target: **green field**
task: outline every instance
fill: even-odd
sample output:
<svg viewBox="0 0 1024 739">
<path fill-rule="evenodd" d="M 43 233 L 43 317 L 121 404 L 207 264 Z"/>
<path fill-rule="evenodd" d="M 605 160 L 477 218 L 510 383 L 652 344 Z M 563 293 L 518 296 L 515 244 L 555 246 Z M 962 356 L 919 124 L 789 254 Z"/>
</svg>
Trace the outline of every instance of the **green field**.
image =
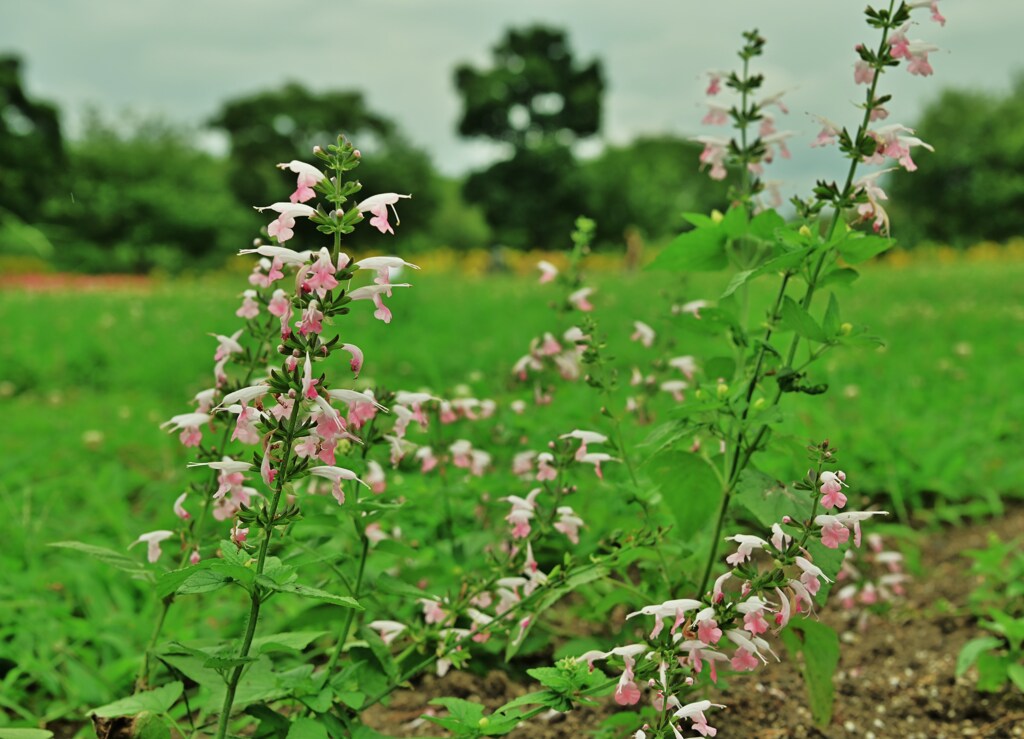
<svg viewBox="0 0 1024 739">
<path fill-rule="evenodd" d="M 112 576 L 105 565 L 49 543 L 72 539 L 121 551 L 143 531 L 172 526 L 171 504 L 186 480 L 186 450 L 156 426 L 174 414 L 188 412 L 191 395 L 210 385 L 215 333 L 230 333 L 240 322 L 233 315 L 244 280 L 221 277 L 191 282 L 156 283 L 151 289 L 113 292 L 34 293 L 12 290 L 0 294 L 4 341 L 0 345 L 0 446 L 5 450 L 0 485 L 0 567 L 0 704 L 11 721 L 81 720 L 87 709 L 129 692 L 156 605 L 143 585 Z M 798 475 L 804 463 L 799 444 L 828 436 L 842 451 L 845 469 L 871 498 L 919 521 L 997 514 L 1004 499 L 1024 493 L 1024 391 L 1024 263 L 919 265 L 899 269 L 871 266 L 843 296 L 843 316 L 885 339 L 885 349 L 838 349 L 825 360 L 831 390 L 823 397 L 793 397 L 794 415 L 780 433 L 794 439 L 792 458 L 774 457 L 766 469 L 781 478 Z M 534 337 L 559 324 L 548 305 L 552 293 L 531 281 L 509 277 L 477 278 L 416 273 L 413 288 L 395 293 L 391 326 L 372 320 L 369 303 L 358 303 L 343 325 L 368 356 L 361 380 L 395 389 L 428 389 L 447 397 L 462 383 L 477 397 L 498 400 L 506 440 L 527 437 L 538 447 L 553 430 L 599 424 L 599 399 L 583 383 L 560 389 L 553 404 L 516 417 L 506 410 L 510 401 L 531 394 L 511 381 L 510 367 Z M 705 276 L 682 289 L 661 273 L 596 275 L 595 316 L 627 377 L 630 366 L 647 362 L 651 354 L 628 338 L 636 318 L 675 340 L 675 353 L 705 356 L 709 338 L 683 331 L 666 310 L 674 298 L 716 297 L 722 280 Z M 234 612 L 204 611 L 196 600 L 172 610 L 169 630 L 182 640 L 229 624 Z M 629 426 L 630 443 L 641 443 L 649 429 Z M 494 452 L 501 467 L 517 447 Z"/>
</svg>

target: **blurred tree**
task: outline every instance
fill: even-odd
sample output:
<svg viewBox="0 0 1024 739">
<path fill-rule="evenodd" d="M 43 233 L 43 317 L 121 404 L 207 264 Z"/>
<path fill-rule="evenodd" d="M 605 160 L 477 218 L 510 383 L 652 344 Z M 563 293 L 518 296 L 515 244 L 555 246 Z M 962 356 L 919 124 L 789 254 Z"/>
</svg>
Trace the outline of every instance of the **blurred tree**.
<svg viewBox="0 0 1024 739">
<path fill-rule="evenodd" d="M 643 238 L 649 240 L 676 235 L 689 227 L 680 215 L 684 212 L 709 212 L 712 208 L 726 209 L 729 181 L 717 182 L 698 172 L 698 158 L 702 150 L 700 145 L 673 136 L 665 135 L 640 138 L 624 146 L 608 147 L 598 157 L 582 162 L 583 185 L 587 199 L 587 209 L 598 221 L 598 242 L 621 244 L 628 230 L 637 230 Z"/>
<path fill-rule="evenodd" d="M 117 125 L 105 122 L 94 112 L 87 116 L 82 136 L 68 146 L 68 169 L 61 179 L 61 190 L 47 202 L 44 215 L 49 224 L 44 228 L 57 248 L 59 268 L 92 271 L 145 271 L 156 267 L 173 271 L 192 266 L 223 262 L 239 248 L 247 245 L 259 222 L 251 210 L 238 205 L 227 186 L 228 175 L 224 161 L 196 148 L 192 131 L 157 120 L 120 120 Z"/>
<path fill-rule="evenodd" d="M 365 165 L 355 172 L 364 187 L 361 194 L 367 196 L 380 192 L 411 193 L 414 197 L 400 208 L 400 215 L 418 227 L 408 238 L 423 242 L 440 199 L 436 172 L 428 155 L 408 142 L 392 121 L 371 111 L 358 91 L 311 92 L 298 83 L 289 83 L 278 89 L 264 91 L 226 102 L 209 124 L 226 132 L 230 141 L 231 188 L 240 202 L 248 206 L 266 204 L 284 199 L 294 188 L 294 174 L 274 169 L 277 163 L 298 159 L 316 164 L 311 152 L 314 145 L 331 144 L 343 132 L 363 152 Z M 381 249 L 385 238 L 368 227 L 356 232 L 359 247 Z M 302 221 L 298 230 L 303 238 L 315 238 L 316 231 Z"/>
<path fill-rule="evenodd" d="M 893 233 L 904 245 L 911 246 L 924 239 L 963 247 L 982 240 L 1000 241 L 1024 234 L 1024 122 L 1024 74 L 1019 74 L 1008 94 L 998 95 L 970 90 L 946 90 L 926 108 L 916 127 L 918 134 L 936 149 L 934 153 L 915 147 L 913 156 L 920 169 L 912 173 L 897 171 L 890 176 L 887 188 L 892 202 Z"/>
<path fill-rule="evenodd" d="M 538 26 L 512 30 L 492 49 L 493 67 L 481 71 L 465 64 L 455 70 L 455 83 L 465 105 L 457 130 L 464 137 L 485 137 L 509 146 L 512 156 L 470 176 L 464 190 L 467 199 L 481 205 L 498 238 L 517 247 L 567 245 L 574 218 L 586 207 L 571 147 L 578 140 L 595 134 L 600 128 L 601 97 L 604 87 L 600 62 L 576 63 L 564 31 Z"/>
<path fill-rule="evenodd" d="M 40 204 L 52 188 L 64 161 L 62 141 L 57 108 L 51 104 L 28 98 L 22 86 L 21 75 L 21 60 L 16 56 L 0 56 L 0 209 L 7 210 L 23 221 L 37 222 Z"/>
</svg>

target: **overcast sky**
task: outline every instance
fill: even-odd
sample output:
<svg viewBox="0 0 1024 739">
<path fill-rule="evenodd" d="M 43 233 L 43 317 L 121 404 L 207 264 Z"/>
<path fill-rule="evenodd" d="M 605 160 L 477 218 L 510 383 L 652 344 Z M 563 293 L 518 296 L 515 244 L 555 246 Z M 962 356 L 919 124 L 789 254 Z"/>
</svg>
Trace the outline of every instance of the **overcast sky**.
<svg viewBox="0 0 1024 739">
<path fill-rule="evenodd" d="M 641 134 L 713 134 L 699 125 L 707 68 L 732 68 L 741 31 L 757 26 L 769 42 L 760 66 L 767 77 L 765 91 L 786 90 L 791 114 L 777 125 L 799 131 L 809 142 L 818 129 L 807 113 L 822 114 L 852 126 L 864 88 L 853 85 L 854 44 L 860 41 L 877 44 L 876 35 L 862 23 L 863 0 L 619 0 L 227 0 L 1 0 L 0 49 L 24 55 L 28 94 L 58 102 L 70 130 L 86 106 L 94 105 L 107 114 L 130 108 L 198 126 L 228 98 L 297 80 L 316 90 L 358 88 L 364 91 L 372 108 L 397 120 L 414 142 L 428 148 L 443 172 L 464 172 L 495 156 L 489 147 L 459 139 L 454 133 L 461 106 L 452 81 L 454 67 L 461 62 L 488 63 L 490 49 L 509 26 L 541 22 L 566 28 L 578 59 L 601 58 L 607 83 L 601 142 L 625 142 Z M 1015 70 L 1023 69 L 1024 0 L 942 0 L 940 6 L 949 23 L 943 28 L 929 20 L 927 9 L 915 12 L 920 24 L 909 35 L 933 42 L 943 50 L 933 54 L 934 77 L 912 77 L 903 69 L 886 76 L 883 87 L 895 95 L 890 121 L 912 123 L 923 105 L 947 85 L 1005 91 Z M 801 141 L 793 144 L 794 158 L 772 174 L 803 185 L 816 176 L 838 177 L 839 163 L 834 151 L 810 150 Z"/>
</svg>

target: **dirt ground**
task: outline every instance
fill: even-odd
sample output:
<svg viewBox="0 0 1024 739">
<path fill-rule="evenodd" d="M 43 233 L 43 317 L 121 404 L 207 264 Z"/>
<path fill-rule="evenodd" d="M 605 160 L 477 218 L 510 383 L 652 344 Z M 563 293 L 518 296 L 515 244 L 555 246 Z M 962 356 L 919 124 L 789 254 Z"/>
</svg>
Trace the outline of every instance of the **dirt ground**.
<svg viewBox="0 0 1024 739">
<path fill-rule="evenodd" d="M 835 679 L 837 695 L 833 721 L 824 731 L 815 728 L 806 705 L 805 690 L 799 668 L 780 650 L 781 663 L 773 663 L 760 670 L 730 678 L 730 692 L 710 697 L 729 706 L 726 711 L 715 711 L 710 723 L 718 728 L 717 738 L 756 737 L 765 739 L 842 738 L 957 739 L 961 737 L 1024 737 L 1024 695 L 1012 688 L 996 695 L 975 692 L 970 674 L 957 680 L 954 675 L 956 658 L 962 645 L 979 634 L 971 617 L 955 615 L 974 586 L 963 551 L 984 546 L 990 531 L 1007 540 L 1024 533 L 1024 508 L 1016 508 L 999 519 L 943 531 L 920 541 L 922 571 L 908 584 L 906 598 L 888 613 L 872 616 L 862 630 L 835 609 L 826 609 L 822 619 L 838 630 L 843 646 L 840 666 Z M 387 709 L 375 711 L 366 720 L 377 729 L 392 736 L 443 735 L 438 726 L 417 720 L 433 697 L 449 696 L 477 700 L 493 708 L 538 686 L 516 684 L 495 671 L 485 677 L 456 672 L 443 679 L 427 677 L 417 690 L 398 694 Z M 537 718 L 510 735 L 516 739 L 549 739 L 590 736 L 594 727 L 617 707 L 609 700 L 599 708 L 585 708 L 547 722 Z M 947 601 L 952 607 L 936 606 Z"/>
</svg>

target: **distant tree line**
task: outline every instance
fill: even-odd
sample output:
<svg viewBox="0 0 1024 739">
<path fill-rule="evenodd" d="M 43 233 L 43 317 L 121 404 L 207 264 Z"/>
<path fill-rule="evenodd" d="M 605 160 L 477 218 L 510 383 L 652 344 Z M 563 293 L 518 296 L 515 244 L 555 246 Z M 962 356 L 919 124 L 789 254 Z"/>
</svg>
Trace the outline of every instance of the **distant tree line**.
<svg viewBox="0 0 1024 739">
<path fill-rule="evenodd" d="M 391 190 L 415 194 L 401 212 L 416 227 L 401 231 L 401 251 L 410 253 L 439 246 L 461 249 L 502 245 L 520 248 L 567 248 L 573 218 L 584 213 L 597 220 L 599 247 L 623 249 L 626 240 L 661 241 L 686 228 L 680 213 L 725 206 L 727 183 L 714 183 L 697 173 L 698 145 L 672 135 L 643 137 L 623 146 L 608 146 L 595 158 L 578 160 L 577 143 L 600 133 L 604 76 L 599 60 L 577 61 L 562 30 L 538 26 L 510 30 L 492 49 L 492 63 L 484 69 L 462 64 L 455 72 L 455 84 L 464 102 L 458 133 L 496 142 L 503 154 L 495 163 L 460 180 L 440 175 L 427 152 L 413 145 L 394 122 L 370 109 L 359 91 L 313 92 L 296 83 L 227 101 L 205 125 L 227 135 L 228 155 L 211 155 L 198 144 L 199 131 L 157 120 L 87 115 L 80 136 L 64 138 L 55 105 L 34 99 L 24 90 L 19 58 L 0 56 L 0 255 L 25 254 L 49 258 L 61 269 L 96 271 L 180 270 L 222 264 L 264 224 L 251 205 L 271 203 L 290 191 L 290 174 L 275 169 L 275 163 L 309 158 L 311 147 L 344 132 L 360 146 L 369 165 L 359 172 L 366 194 Z M 919 157 L 920 170 L 912 179 L 893 175 L 890 192 L 903 244 L 932 240 L 960 245 L 1024 233 L 1024 76 L 1007 96 L 950 90 L 926 110 L 918 127 L 937 152 Z M 354 248 L 386 249 L 374 231 L 359 232 Z"/>
</svg>

